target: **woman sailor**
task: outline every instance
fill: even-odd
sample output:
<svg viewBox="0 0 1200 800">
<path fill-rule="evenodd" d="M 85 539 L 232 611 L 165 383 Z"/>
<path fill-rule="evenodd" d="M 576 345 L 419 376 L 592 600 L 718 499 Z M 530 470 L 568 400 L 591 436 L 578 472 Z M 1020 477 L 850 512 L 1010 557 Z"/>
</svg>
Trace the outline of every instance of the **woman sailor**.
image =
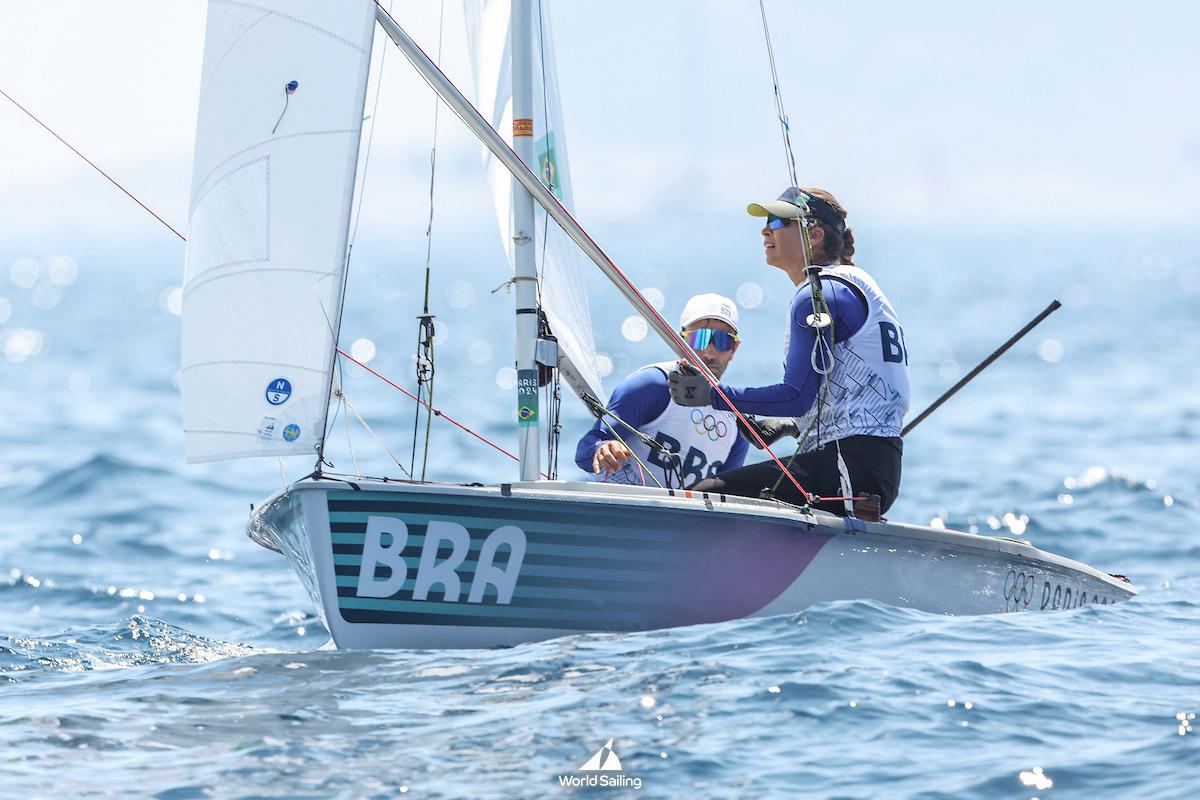
<svg viewBox="0 0 1200 800">
<path fill-rule="evenodd" d="M 797 288 L 788 312 L 783 381 L 769 386 L 745 388 L 719 385 L 727 398 L 742 412 L 775 418 L 762 428 L 768 443 L 789 434 L 800 438 L 796 455 L 782 459 L 804 490 L 821 497 L 880 495 L 881 513 L 891 506 L 899 491 L 902 453 L 901 426 L 909 404 L 909 380 L 906 349 L 898 315 L 872 276 L 852 263 L 855 239 L 845 223 L 846 212 L 830 192 L 790 187 L 777 200 L 749 205 L 750 215 L 767 219 L 762 232 L 766 263 L 783 271 Z M 801 504 L 806 500 L 770 459 L 697 482 L 692 488 L 701 491 L 759 497 L 765 489 L 780 499 Z M 684 406 L 700 403 L 724 411 L 728 406 L 700 375 L 677 370 L 669 377 L 673 401 Z M 822 503 L 825 510 L 845 514 L 846 503 Z"/>
</svg>

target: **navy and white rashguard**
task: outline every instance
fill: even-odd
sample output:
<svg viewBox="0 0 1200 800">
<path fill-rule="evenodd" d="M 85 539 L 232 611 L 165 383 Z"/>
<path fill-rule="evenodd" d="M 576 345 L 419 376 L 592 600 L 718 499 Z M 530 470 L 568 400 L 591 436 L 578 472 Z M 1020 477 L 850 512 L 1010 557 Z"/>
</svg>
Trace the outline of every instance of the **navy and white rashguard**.
<svg viewBox="0 0 1200 800">
<path fill-rule="evenodd" d="M 671 403 L 666 374 L 676 365 L 673 361 L 644 367 L 630 375 L 613 392 L 607 406 L 620 418 L 660 443 L 667 452 L 678 454 L 684 486 L 744 464 L 748 444 L 738 431 L 734 414 L 728 410 L 716 410 L 711 407 L 683 407 Z M 605 476 L 595 476 L 592 472 L 592 462 L 597 447 L 603 442 L 617 438 L 598 420 L 577 445 L 575 462 L 591 479 L 638 485 L 675 485 L 668 477 L 674 466 L 658 451 L 653 450 L 623 426 L 612 424 L 638 459 L 653 472 L 652 476 L 645 475 L 635 459 L 629 459 L 622 470 Z"/>
<path fill-rule="evenodd" d="M 853 436 L 898 438 L 909 403 L 909 377 L 903 332 L 894 309 L 870 275 L 854 265 L 840 265 L 821 269 L 821 287 L 834 322 L 821 332 L 832 349 L 832 370 L 824 377 L 812 365 L 817 333 L 806 321 L 812 312 L 812 292 L 807 282 L 798 288 L 790 307 L 783 382 L 769 386 L 753 388 L 720 387 L 741 411 L 770 416 L 794 417 L 802 434 L 802 451 L 814 450 L 829 442 Z M 824 380 L 828 380 L 828 394 L 818 413 L 814 403 Z M 714 408 L 726 408 L 720 397 L 714 397 Z"/>
<path fill-rule="evenodd" d="M 839 265 L 820 269 L 821 287 L 834 323 L 820 332 L 832 353 L 832 368 L 823 376 L 811 365 L 818 332 L 807 323 L 813 310 L 811 288 L 806 284 L 799 286 L 789 309 L 783 382 L 761 388 L 720 387 L 741 411 L 771 416 L 795 417 L 801 438 L 798 452 L 787 459 L 788 469 L 809 494 L 832 499 L 843 494 L 841 461 L 850 481 L 849 490 L 857 495 L 879 495 L 881 511 L 886 511 L 898 495 L 901 474 L 903 417 L 909 407 L 908 357 L 897 313 L 869 274 L 854 265 Z M 762 461 L 698 483 L 694 490 L 758 497 L 765 488 L 780 500 L 806 504 L 810 498 L 780 478 L 779 468 L 771 461 Z M 846 513 L 842 501 L 829 501 L 818 506 L 834 513 Z M 724 402 L 714 395 L 714 408 L 724 408 Z M 827 381 L 823 403 L 815 402 Z M 837 448 L 823 447 L 836 440 Z"/>
</svg>

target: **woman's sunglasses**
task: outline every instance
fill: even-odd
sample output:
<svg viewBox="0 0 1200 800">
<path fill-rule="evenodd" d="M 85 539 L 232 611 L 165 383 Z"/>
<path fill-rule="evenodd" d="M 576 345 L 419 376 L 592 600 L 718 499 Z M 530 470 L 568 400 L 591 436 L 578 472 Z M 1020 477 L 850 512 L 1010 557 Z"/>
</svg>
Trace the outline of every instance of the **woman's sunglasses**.
<svg viewBox="0 0 1200 800">
<path fill-rule="evenodd" d="M 700 328 L 687 333 L 687 340 L 690 347 L 697 352 L 702 351 L 711 345 L 719 352 L 731 352 L 739 340 L 737 336 L 723 331 L 704 328 Z"/>
<path fill-rule="evenodd" d="M 770 229 L 777 230 L 784 228 L 797 220 L 781 218 L 768 214 L 767 219 L 767 225 Z M 816 222 L 811 218 L 806 218 L 802 220 L 805 227 L 811 228 Z"/>
</svg>

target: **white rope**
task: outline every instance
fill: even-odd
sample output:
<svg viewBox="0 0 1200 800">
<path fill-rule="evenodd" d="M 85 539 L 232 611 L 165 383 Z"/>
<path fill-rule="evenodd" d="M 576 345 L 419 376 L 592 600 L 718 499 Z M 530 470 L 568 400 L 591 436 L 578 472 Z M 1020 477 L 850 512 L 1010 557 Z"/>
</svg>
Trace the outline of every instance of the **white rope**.
<svg viewBox="0 0 1200 800">
<path fill-rule="evenodd" d="M 840 447 L 840 440 L 834 439 L 837 452 L 837 464 L 844 505 L 848 517 L 854 517 L 853 496 L 853 488 L 849 476 L 848 468 L 844 460 Z"/>
<path fill-rule="evenodd" d="M 347 438 L 347 444 L 354 469 L 355 475 L 361 478 L 362 474 L 357 464 L 356 458 L 354 453 L 348 415 L 343 415 L 344 425 Z M 345 397 L 339 391 L 339 400 L 345 402 Z"/>
<path fill-rule="evenodd" d="M 345 403 L 347 409 L 353 413 L 366 430 L 367 430 L 386 453 L 392 459 L 405 475 L 412 479 L 412 475 L 392 453 L 383 441 L 374 431 L 362 416 L 358 413 L 344 393 L 339 395 L 341 400 Z"/>
<path fill-rule="evenodd" d="M 835 362 L 832 349 L 822 334 L 823 326 L 816 328 L 816 340 L 810 356 L 810 363 L 815 373 L 824 376 L 830 375 L 834 368 Z"/>
</svg>

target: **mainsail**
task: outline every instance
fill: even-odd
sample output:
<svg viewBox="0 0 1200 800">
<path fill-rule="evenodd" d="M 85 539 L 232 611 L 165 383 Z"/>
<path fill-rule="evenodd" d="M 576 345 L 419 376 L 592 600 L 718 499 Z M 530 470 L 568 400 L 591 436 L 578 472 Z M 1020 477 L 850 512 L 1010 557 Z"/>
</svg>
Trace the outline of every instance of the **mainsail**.
<svg viewBox="0 0 1200 800">
<path fill-rule="evenodd" d="M 535 244 L 540 278 L 541 304 L 560 346 L 563 376 L 576 392 L 585 392 L 598 399 L 604 399 L 584 277 L 583 259 L 576 245 L 540 206 L 536 210 Z M 512 98 L 509 0 L 464 0 L 464 11 L 475 85 L 473 103 L 511 146 L 512 142 Z M 542 19 L 533 23 L 534 121 L 534 148 L 536 163 L 529 165 L 567 208 L 574 209 L 550 23 L 545 3 L 538 4 Z M 512 223 L 512 175 L 485 146 L 484 158 L 502 238 L 511 264 L 513 258 Z"/>
<path fill-rule="evenodd" d="M 372 0 L 210 0 L 190 206 L 187 254 L 183 286 L 181 387 L 188 462 L 259 456 L 315 455 L 324 434 L 345 277 L 348 231 L 370 59 L 376 5 Z"/>
</svg>

